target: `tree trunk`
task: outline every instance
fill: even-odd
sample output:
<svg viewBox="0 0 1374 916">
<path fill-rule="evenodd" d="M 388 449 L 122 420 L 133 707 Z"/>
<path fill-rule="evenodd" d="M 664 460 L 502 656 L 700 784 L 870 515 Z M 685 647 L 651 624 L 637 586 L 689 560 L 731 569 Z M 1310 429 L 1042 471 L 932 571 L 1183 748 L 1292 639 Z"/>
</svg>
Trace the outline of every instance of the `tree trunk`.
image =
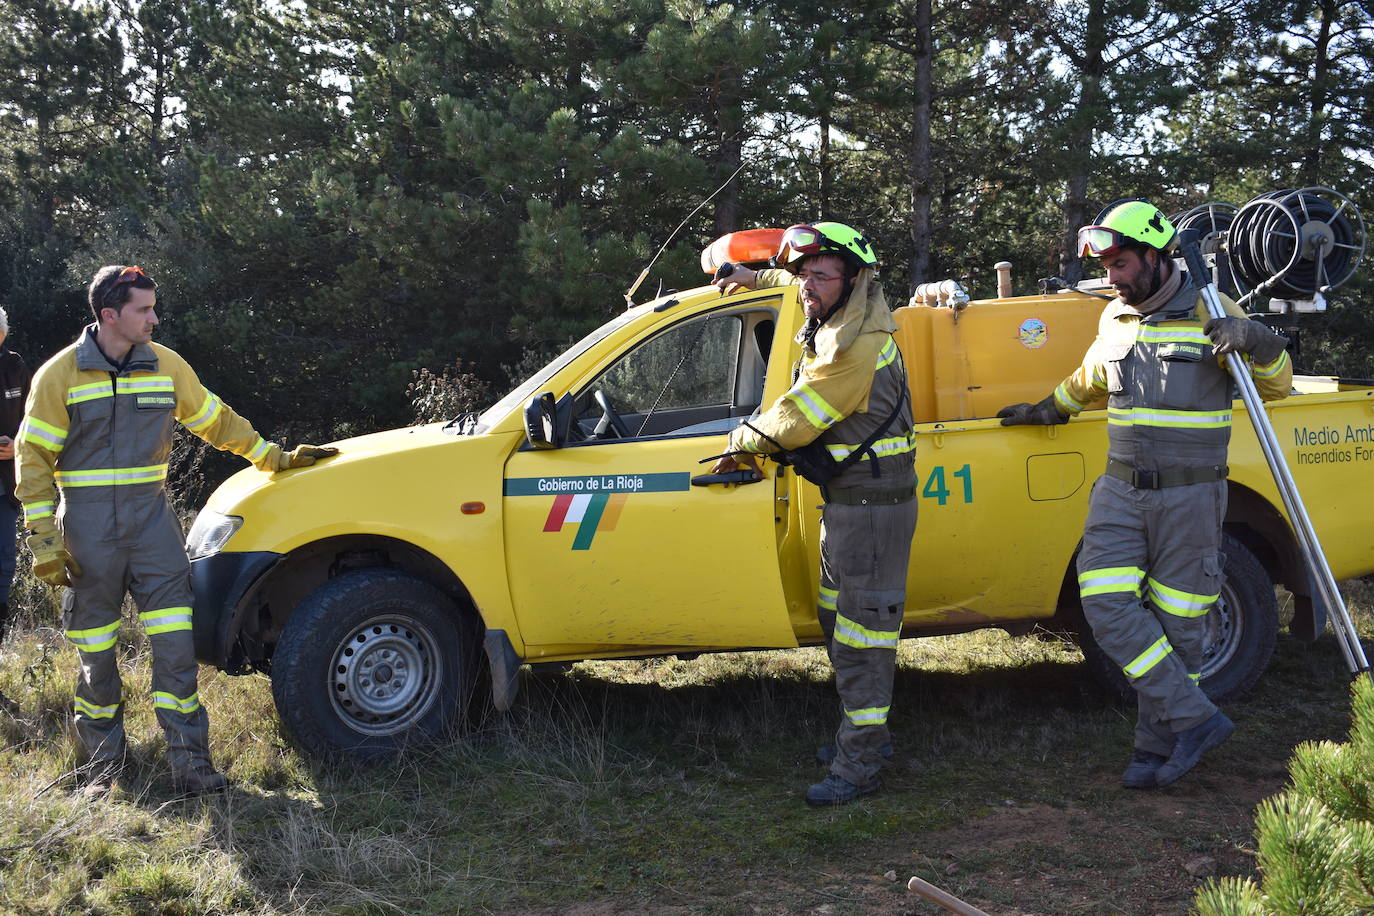
<svg viewBox="0 0 1374 916">
<path fill-rule="evenodd" d="M 1333 0 L 1324 0 L 1320 3 L 1321 19 L 1313 50 L 1313 66 L 1308 102 L 1308 113 L 1306 146 L 1299 172 L 1298 186 L 1320 185 L 1325 146 L 1322 135 L 1323 122 L 1326 112 L 1331 65 L 1330 56 L 1330 45 L 1333 22 L 1339 14 L 1338 3 Z"/>
<path fill-rule="evenodd" d="M 717 131 L 720 137 L 716 160 L 716 187 L 724 183 L 738 168 L 742 159 L 742 116 L 740 104 L 740 74 L 731 66 L 722 73 L 717 84 L 716 103 Z M 731 182 L 714 200 L 714 224 L 716 237 L 735 231 L 739 223 L 739 182 Z"/>
<path fill-rule="evenodd" d="M 1105 0 L 1092 0 L 1087 4 L 1086 45 L 1083 49 L 1084 64 L 1080 77 L 1081 87 L 1075 119 L 1076 125 L 1070 136 L 1070 166 L 1064 206 L 1064 232 L 1060 254 L 1060 275 L 1072 285 L 1083 278 L 1082 264 L 1076 249 L 1077 230 L 1089 222 L 1088 191 L 1093 163 L 1093 149 L 1097 122 L 1102 106 L 1103 57 L 1107 44 L 1103 5 Z"/>
<path fill-rule="evenodd" d="M 931 181 L 931 79 L 933 48 L 931 29 L 931 0 L 915 0 L 915 22 L 917 49 L 913 109 L 913 124 L 910 153 L 911 207 L 910 229 L 913 253 L 910 262 L 909 288 L 913 293 L 917 285 L 930 280 L 930 253 L 932 200 Z"/>
</svg>

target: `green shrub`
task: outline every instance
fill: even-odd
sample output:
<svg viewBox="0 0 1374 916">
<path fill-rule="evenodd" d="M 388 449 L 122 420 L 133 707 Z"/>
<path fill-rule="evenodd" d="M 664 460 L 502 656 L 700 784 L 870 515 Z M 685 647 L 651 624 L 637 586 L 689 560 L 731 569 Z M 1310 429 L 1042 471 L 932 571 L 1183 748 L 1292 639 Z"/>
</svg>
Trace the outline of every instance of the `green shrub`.
<svg viewBox="0 0 1374 916">
<path fill-rule="evenodd" d="M 1195 899 L 1194 913 L 1198 916 L 1352 916 L 1374 912 L 1374 681 L 1360 676 L 1352 687 L 1352 726 L 1348 743 L 1310 742 L 1298 747 L 1290 763 L 1291 783 L 1280 795 L 1263 801 L 1256 810 L 1257 863 L 1263 878 L 1259 885 L 1250 879 L 1227 878 L 1206 884 Z"/>
</svg>

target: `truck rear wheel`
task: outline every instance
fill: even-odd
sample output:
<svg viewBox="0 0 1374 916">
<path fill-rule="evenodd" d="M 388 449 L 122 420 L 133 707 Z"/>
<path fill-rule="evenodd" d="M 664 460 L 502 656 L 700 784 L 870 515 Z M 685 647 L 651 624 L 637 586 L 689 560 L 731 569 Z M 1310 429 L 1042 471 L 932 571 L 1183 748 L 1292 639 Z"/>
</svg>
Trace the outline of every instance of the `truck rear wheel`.
<svg viewBox="0 0 1374 916">
<path fill-rule="evenodd" d="M 375 758 L 393 755 L 410 744 L 432 742 L 448 736 L 464 711 L 473 689 L 478 668 L 472 629 L 452 600 L 432 585 L 391 569 L 365 569 L 346 573 L 325 583 L 305 598 L 287 621 L 272 658 L 273 698 L 286 733 L 309 755 L 325 759 Z"/>
<path fill-rule="evenodd" d="M 1278 625 L 1278 610 L 1272 581 L 1258 559 L 1237 538 L 1223 533 L 1222 545 L 1224 581 L 1218 602 L 1207 615 L 1209 637 L 1204 656 L 1201 686 L 1215 703 L 1242 697 L 1255 685 L 1266 669 L 1275 647 Z M 1080 617 L 1079 642 L 1090 671 L 1102 685 L 1128 699 L 1134 699 L 1134 693 L 1121 669 L 1106 655 L 1093 638 L 1089 627 Z"/>
</svg>

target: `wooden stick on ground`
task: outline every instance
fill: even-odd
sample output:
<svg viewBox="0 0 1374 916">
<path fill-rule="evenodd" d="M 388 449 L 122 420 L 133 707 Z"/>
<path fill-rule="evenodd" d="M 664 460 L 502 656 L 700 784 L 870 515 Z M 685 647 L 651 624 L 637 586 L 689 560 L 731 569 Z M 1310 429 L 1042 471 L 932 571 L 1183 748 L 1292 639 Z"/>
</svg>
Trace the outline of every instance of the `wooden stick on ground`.
<svg viewBox="0 0 1374 916">
<path fill-rule="evenodd" d="M 913 875 L 907 885 L 909 889 L 928 901 L 938 904 L 948 912 L 953 913 L 957 916 L 989 916 L 985 912 L 964 902 L 933 885 Z"/>
</svg>

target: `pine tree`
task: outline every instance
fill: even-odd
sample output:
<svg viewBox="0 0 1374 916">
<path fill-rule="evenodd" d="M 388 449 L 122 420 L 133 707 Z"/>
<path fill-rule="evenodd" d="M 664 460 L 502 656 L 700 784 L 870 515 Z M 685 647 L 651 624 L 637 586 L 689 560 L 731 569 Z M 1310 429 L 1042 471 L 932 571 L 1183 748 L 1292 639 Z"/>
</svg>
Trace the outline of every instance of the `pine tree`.
<svg viewBox="0 0 1374 916">
<path fill-rule="evenodd" d="M 1374 682 L 1361 675 L 1352 686 L 1352 726 L 1348 743 L 1318 742 L 1300 745 L 1290 765 L 1291 786 L 1281 794 L 1261 803 L 1256 814 L 1258 866 L 1263 877 L 1260 884 L 1248 879 L 1228 878 L 1211 882 L 1196 895 L 1194 916 L 1356 916 L 1374 910 Z"/>
</svg>

